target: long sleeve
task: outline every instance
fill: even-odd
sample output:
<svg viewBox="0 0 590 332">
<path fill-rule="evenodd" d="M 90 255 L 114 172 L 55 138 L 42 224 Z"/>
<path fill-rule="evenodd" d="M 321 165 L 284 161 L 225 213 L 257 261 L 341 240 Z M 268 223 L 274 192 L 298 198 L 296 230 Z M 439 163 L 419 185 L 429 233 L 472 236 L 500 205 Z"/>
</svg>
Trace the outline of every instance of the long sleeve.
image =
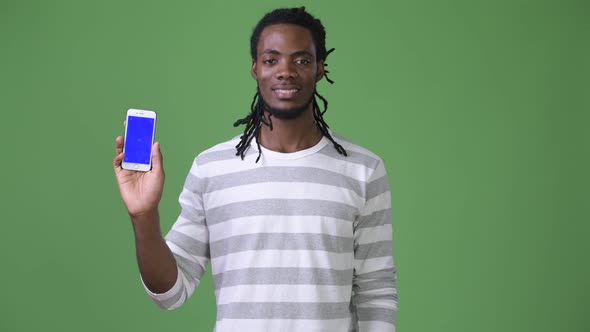
<svg viewBox="0 0 590 332">
<path fill-rule="evenodd" d="M 397 270 L 394 264 L 392 245 L 393 241 L 391 211 L 391 197 L 388 179 L 383 163 L 380 161 L 367 182 L 366 201 L 361 213 L 354 226 L 354 254 L 353 301 L 355 305 L 358 322 L 358 331 L 363 332 L 395 332 L 395 325 L 398 301 L 395 283 Z"/>
<path fill-rule="evenodd" d="M 192 295 L 202 276 L 210 259 L 209 246 L 209 234 L 205 220 L 205 215 L 202 201 L 203 181 L 199 176 L 198 167 L 195 159 L 185 182 L 179 200 L 181 212 L 175 223 L 165 237 L 166 242 L 174 256 L 178 270 L 178 275 L 175 285 L 165 293 L 159 294 L 152 293 L 144 284 L 145 290 L 155 303 L 163 309 L 171 310 L 180 307 Z"/>
</svg>

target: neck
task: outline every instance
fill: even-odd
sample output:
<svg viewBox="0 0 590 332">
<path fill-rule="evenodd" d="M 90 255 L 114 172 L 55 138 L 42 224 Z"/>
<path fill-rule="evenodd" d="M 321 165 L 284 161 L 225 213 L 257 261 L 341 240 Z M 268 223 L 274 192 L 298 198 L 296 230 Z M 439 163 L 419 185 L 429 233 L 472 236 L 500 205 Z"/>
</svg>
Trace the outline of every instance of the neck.
<svg viewBox="0 0 590 332">
<path fill-rule="evenodd" d="M 301 115 L 293 119 L 280 119 L 272 116 L 273 129 L 272 130 L 267 126 L 263 124 L 260 131 L 260 144 L 270 150 L 283 153 L 292 153 L 309 148 L 317 144 L 321 139 L 323 135 L 317 126 L 313 114 L 313 107 L 311 104 L 308 109 L 304 111 Z M 265 121 L 268 122 L 269 113 L 265 111 Z"/>
</svg>

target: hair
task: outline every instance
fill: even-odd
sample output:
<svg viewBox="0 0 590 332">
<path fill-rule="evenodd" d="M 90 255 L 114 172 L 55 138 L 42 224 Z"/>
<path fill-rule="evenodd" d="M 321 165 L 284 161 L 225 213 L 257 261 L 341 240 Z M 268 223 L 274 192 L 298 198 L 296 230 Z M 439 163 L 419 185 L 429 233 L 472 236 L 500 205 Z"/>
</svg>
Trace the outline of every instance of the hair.
<svg viewBox="0 0 590 332">
<path fill-rule="evenodd" d="M 308 29 L 311 33 L 316 50 L 316 61 L 324 61 L 324 66 L 328 66 L 325 62 L 326 58 L 335 48 L 326 50 L 325 41 L 326 34 L 325 29 L 320 20 L 315 18 L 309 13 L 305 11 L 305 7 L 297 8 L 282 8 L 274 10 L 266 14 L 257 24 L 254 29 L 250 39 L 250 50 L 253 63 L 257 60 L 257 48 L 261 33 L 268 26 L 276 24 L 294 24 Z M 266 122 L 264 118 L 264 112 L 268 107 L 261 98 L 258 89 L 257 90 L 251 104 L 251 111 L 246 117 L 239 119 L 234 123 L 234 127 L 244 124 L 246 125 L 243 134 L 240 138 L 240 142 L 236 146 L 237 154 L 244 160 L 245 152 L 254 138 L 258 147 L 258 156 L 255 162 L 258 162 L 261 156 L 261 150 L 259 141 L 260 129 L 263 123 L 273 130 L 271 114 Z M 329 139 L 333 144 L 335 149 L 342 155 L 347 156 L 345 149 L 333 139 L 328 130 L 329 126 L 324 120 L 323 116 L 327 110 L 328 106 L 328 101 L 315 90 L 312 98 L 313 110 L 313 115 L 317 125 L 323 135 Z M 324 76 L 331 85 L 335 82 L 326 75 L 330 72 L 324 69 Z M 320 109 L 317 99 L 319 97 L 323 105 L 323 110 Z"/>
</svg>

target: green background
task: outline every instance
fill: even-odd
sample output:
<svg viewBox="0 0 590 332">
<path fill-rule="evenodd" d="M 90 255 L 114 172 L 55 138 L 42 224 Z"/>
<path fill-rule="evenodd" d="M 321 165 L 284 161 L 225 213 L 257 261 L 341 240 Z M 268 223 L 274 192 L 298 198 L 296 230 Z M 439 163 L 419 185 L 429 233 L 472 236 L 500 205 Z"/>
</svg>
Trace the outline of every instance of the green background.
<svg viewBox="0 0 590 332">
<path fill-rule="evenodd" d="M 249 35 L 258 18 L 274 7 L 303 4 L 327 26 L 327 46 L 337 48 L 328 59 L 334 86 L 322 81 L 317 89 L 331 102 L 326 118 L 332 129 L 383 157 L 392 185 L 394 244 L 399 296 L 398 331 L 590 331 L 589 217 L 590 3 L 584 0 L 540 1 L 301 1 L 0 1 L 0 107 L 2 236 L 0 242 L 0 331 L 212 331 L 216 317 L 210 270 L 188 303 L 173 312 L 159 310 L 143 291 L 138 274 L 131 226 L 120 198 L 111 165 L 115 136 L 123 134 L 123 120 L 128 107 L 158 111 L 157 140 L 161 141 L 167 176 L 161 211 L 163 232 L 167 232 L 179 212 L 177 198 L 194 155 L 239 133 L 231 123 L 247 114 L 256 85 L 250 76 Z"/>
</svg>

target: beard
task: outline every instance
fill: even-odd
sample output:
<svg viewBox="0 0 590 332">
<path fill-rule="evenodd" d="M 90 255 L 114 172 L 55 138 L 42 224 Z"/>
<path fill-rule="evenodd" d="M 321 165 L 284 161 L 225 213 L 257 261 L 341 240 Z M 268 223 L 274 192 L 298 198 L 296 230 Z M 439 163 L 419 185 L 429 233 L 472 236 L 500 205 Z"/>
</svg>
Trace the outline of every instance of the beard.
<svg viewBox="0 0 590 332">
<path fill-rule="evenodd" d="M 297 118 L 303 114 L 308 108 L 314 100 L 314 96 L 312 95 L 309 101 L 303 105 L 298 107 L 290 108 L 283 108 L 285 109 L 271 107 L 264 99 L 258 90 L 258 98 L 259 96 L 258 104 L 263 110 L 267 112 L 274 117 L 283 120 L 292 120 Z"/>
</svg>

